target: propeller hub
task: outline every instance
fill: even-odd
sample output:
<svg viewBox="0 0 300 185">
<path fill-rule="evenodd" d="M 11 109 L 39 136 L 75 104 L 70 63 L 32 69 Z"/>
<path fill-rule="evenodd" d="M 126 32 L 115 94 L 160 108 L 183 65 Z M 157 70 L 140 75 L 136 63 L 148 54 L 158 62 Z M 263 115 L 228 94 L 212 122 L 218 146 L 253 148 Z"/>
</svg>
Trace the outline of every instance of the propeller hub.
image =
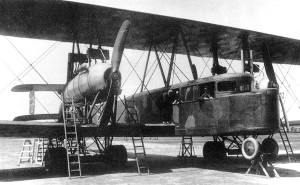
<svg viewBox="0 0 300 185">
<path fill-rule="evenodd" d="M 120 76 L 118 72 L 113 72 L 112 74 L 111 72 L 111 77 L 113 81 L 119 80 Z"/>
</svg>

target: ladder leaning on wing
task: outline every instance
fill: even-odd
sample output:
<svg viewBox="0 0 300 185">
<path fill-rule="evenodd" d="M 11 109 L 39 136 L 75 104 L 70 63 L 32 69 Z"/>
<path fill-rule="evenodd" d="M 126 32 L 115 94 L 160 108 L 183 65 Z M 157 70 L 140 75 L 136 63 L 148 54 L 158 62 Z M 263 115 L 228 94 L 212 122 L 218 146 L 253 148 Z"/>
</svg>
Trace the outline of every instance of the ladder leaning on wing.
<svg viewBox="0 0 300 185">
<path fill-rule="evenodd" d="M 283 116 L 280 120 L 280 127 L 279 131 L 281 139 L 283 143 L 283 145 L 285 149 L 289 162 L 296 162 L 296 158 L 295 156 L 287 133 L 288 129 L 287 125 L 288 121 L 285 110 L 281 97 L 279 95 L 279 98 L 281 106 L 283 112 Z"/>
<path fill-rule="evenodd" d="M 131 127 L 132 139 L 135 155 L 135 160 L 137 165 L 138 173 L 141 174 L 142 172 L 142 170 L 147 170 L 145 171 L 149 174 L 150 172 L 146 154 L 144 144 L 143 138 L 139 121 L 138 120 L 137 110 L 135 109 L 134 104 L 134 99 L 132 96 L 131 100 L 126 100 L 125 96 L 124 98 L 124 103 L 126 111 L 127 111 L 128 119 L 129 126 Z M 135 132 L 137 130 L 134 130 L 136 127 L 138 132 L 136 136 Z"/>
<path fill-rule="evenodd" d="M 67 153 L 67 158 L 68 170 L 69 178 L 74 177 L 80 177 L 82 176 L 81 171 L 80 154 L 79 149 L 79 145 L 77 131 L 77 124 L 81 124 L 81 121 L 77 119 L 77 116 L 76 105 L 73 98 L 71 99 L 71 103 L 65 103 L 65 101 L 64 97 L 62 98 L 63 112 L 64 128 L 65 134 L 65 138 L 64 143 Z"/>
</svg>

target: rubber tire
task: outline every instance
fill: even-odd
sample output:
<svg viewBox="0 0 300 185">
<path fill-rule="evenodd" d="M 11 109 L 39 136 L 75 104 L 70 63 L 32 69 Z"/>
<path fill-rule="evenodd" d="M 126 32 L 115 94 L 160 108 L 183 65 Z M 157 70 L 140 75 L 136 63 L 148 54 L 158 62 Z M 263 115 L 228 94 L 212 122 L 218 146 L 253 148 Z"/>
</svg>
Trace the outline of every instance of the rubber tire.
<svg viewBox="0 0 300 185">
<path fill-rule="evenodd" d="M 248 160 L 252 160 L 258 156 L 260 151 L 260 145 L 257 141 L 256 139 L 252 138 L 248 138 L 244 140 L 242 144 L 242 154 L 244 158 Z M 245 147 L 246 147 L 246 143 L 250 143 L 248 142 L 253 143 L 251 144 L 255 147 L 254 148 L 253 154 L 249 155 L 247 150 Z"/>
<path fill-rule="evenodd" d="M 203 156 L 205 160 L 209 160 L 220 159 L 222 160 L 226 158 L 226 150 L 225 146 L 223 142 L 219 142 L 209 141 L 205 143 L 203 147 Z"/>
<path fill-rule="evenodd" d="M 49 172 L 58 171 L 66 171 L 67 167 L 67 156 L 66 149 L 62 147 L 58 147 L 60 148 L 50 148 L 47 150 L 46 151 L 44 158 L 45 163 L 45 167 L 46 171 L 51 171 Z"/>
<path fill-rule="evenodd" d="M 125 167 L 127 163 L 128 159 L 127 155 L 127 151 L 124 145 L 113 145 L 106 148 L 105 153 L 107 163 L 113 166 L 120 167 Z"/>
<path fill-rule="evenodd" d="M 262 145 L 262 151 L 264 154 L 264 159 L 268 161 L 271 161 L 277 159 L 279 151 L 279 147 L 277 142 L 272 138 L 267 138 L 263 140 Z"/>
</svg>

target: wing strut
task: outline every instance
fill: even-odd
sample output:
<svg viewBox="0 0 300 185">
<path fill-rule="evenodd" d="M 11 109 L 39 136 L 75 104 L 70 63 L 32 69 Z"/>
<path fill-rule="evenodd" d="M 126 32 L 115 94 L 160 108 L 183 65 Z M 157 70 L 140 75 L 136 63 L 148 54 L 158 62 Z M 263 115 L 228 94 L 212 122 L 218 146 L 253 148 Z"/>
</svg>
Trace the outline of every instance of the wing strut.
<svg viewBox="0 0 300 185">
<path fill-rule="evenodd" d="M 243 49 L 242 53 L 244 57 L 243 58 L 243 62 L 242 60 L 244 67 L 244 72 L 249 71 L 253 76 L 253 63 L 250 50 L 249 45 L 248 39 L 249 37 L 249 33 L 247 32 L 243 32 L 241 36 L 242 42 L 242 51 Z M 247 60 L 247 64 L 246 62 Z"/>
<path fill-rule="evenodd" d="M 170 61 L 168 74 L 167 79 L 167 86 L 171 85 L 170 84 L 171 74 L 173 67 L 175 55 L 178 44 L 178 34 L 174 34 L 173 43 L 172 53 Z"/>
<path fill-rule="evenodd" d="M 144 87 L 145 79 L 146 75 L 149 62 L 150 58 L 151 51 L 152 47 L 152 42 L 149 47 L 149 49 L 147 59 L 145 68 L 143 76 L 143 78 L 141 86 L 141 91 L 139 92 L 142 92 Z"/>
<path fill-rule="evenodd" d="M 197 79 L 198 79 L 198 75 L 197 73 L 196 66 L 193 64 L 191 59 L 189 50 L 187 46 L 187 42 L 186 42 L 184 33 L 182 28 L 180 28 L 180 32 L 182 39 L 187 55 L 187 56 L 189 63 L 192 73 L 194 80 Z"/>
<path fill-rule="evenodd" d="M 166 87 L 167 87 L 167 83 L 164 73 L 161 63 L 157 50 L 155 44 L 154 47 L 155 52 L 157 60 L 157 61 L 159 65 L 159 66 L 162 76 L 165 86 Z"/>
</svg>

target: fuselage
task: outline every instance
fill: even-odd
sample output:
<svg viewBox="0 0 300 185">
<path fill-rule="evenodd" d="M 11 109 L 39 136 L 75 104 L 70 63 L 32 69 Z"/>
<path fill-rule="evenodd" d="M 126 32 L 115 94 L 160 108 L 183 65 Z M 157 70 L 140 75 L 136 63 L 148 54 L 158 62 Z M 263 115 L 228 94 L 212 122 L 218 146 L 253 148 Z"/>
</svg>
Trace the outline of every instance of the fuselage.
<svg viewBox="0 0 300 185">
<path fill-rule="evenodd" d="M 156 89 L 149 92 L 142 92 L 134 96 L 136 110 L 137 110 L 140 123 L 145 124 L 158 124 L 163 122 L 164 110 L 166 107 L 164 100 L 163 94 L 171 90 L 177 95 L 176 100 L 172 102 L 171 110 L 168 110 L 172 118 L 171 122 L 175 124 L 176 128 L 176 135 L 199 135 L 203 136 L 220 135 L 243 135 L 274 134 L 279 128 L 279 116 L 278 89 L 253 89 L 253 76 L 243 73 L 240 74 L 226 74 L 204 78 L 175 85 L 165 88 Z M 209 96 L 204 95 L 209 91 Z"/>
</svg>

